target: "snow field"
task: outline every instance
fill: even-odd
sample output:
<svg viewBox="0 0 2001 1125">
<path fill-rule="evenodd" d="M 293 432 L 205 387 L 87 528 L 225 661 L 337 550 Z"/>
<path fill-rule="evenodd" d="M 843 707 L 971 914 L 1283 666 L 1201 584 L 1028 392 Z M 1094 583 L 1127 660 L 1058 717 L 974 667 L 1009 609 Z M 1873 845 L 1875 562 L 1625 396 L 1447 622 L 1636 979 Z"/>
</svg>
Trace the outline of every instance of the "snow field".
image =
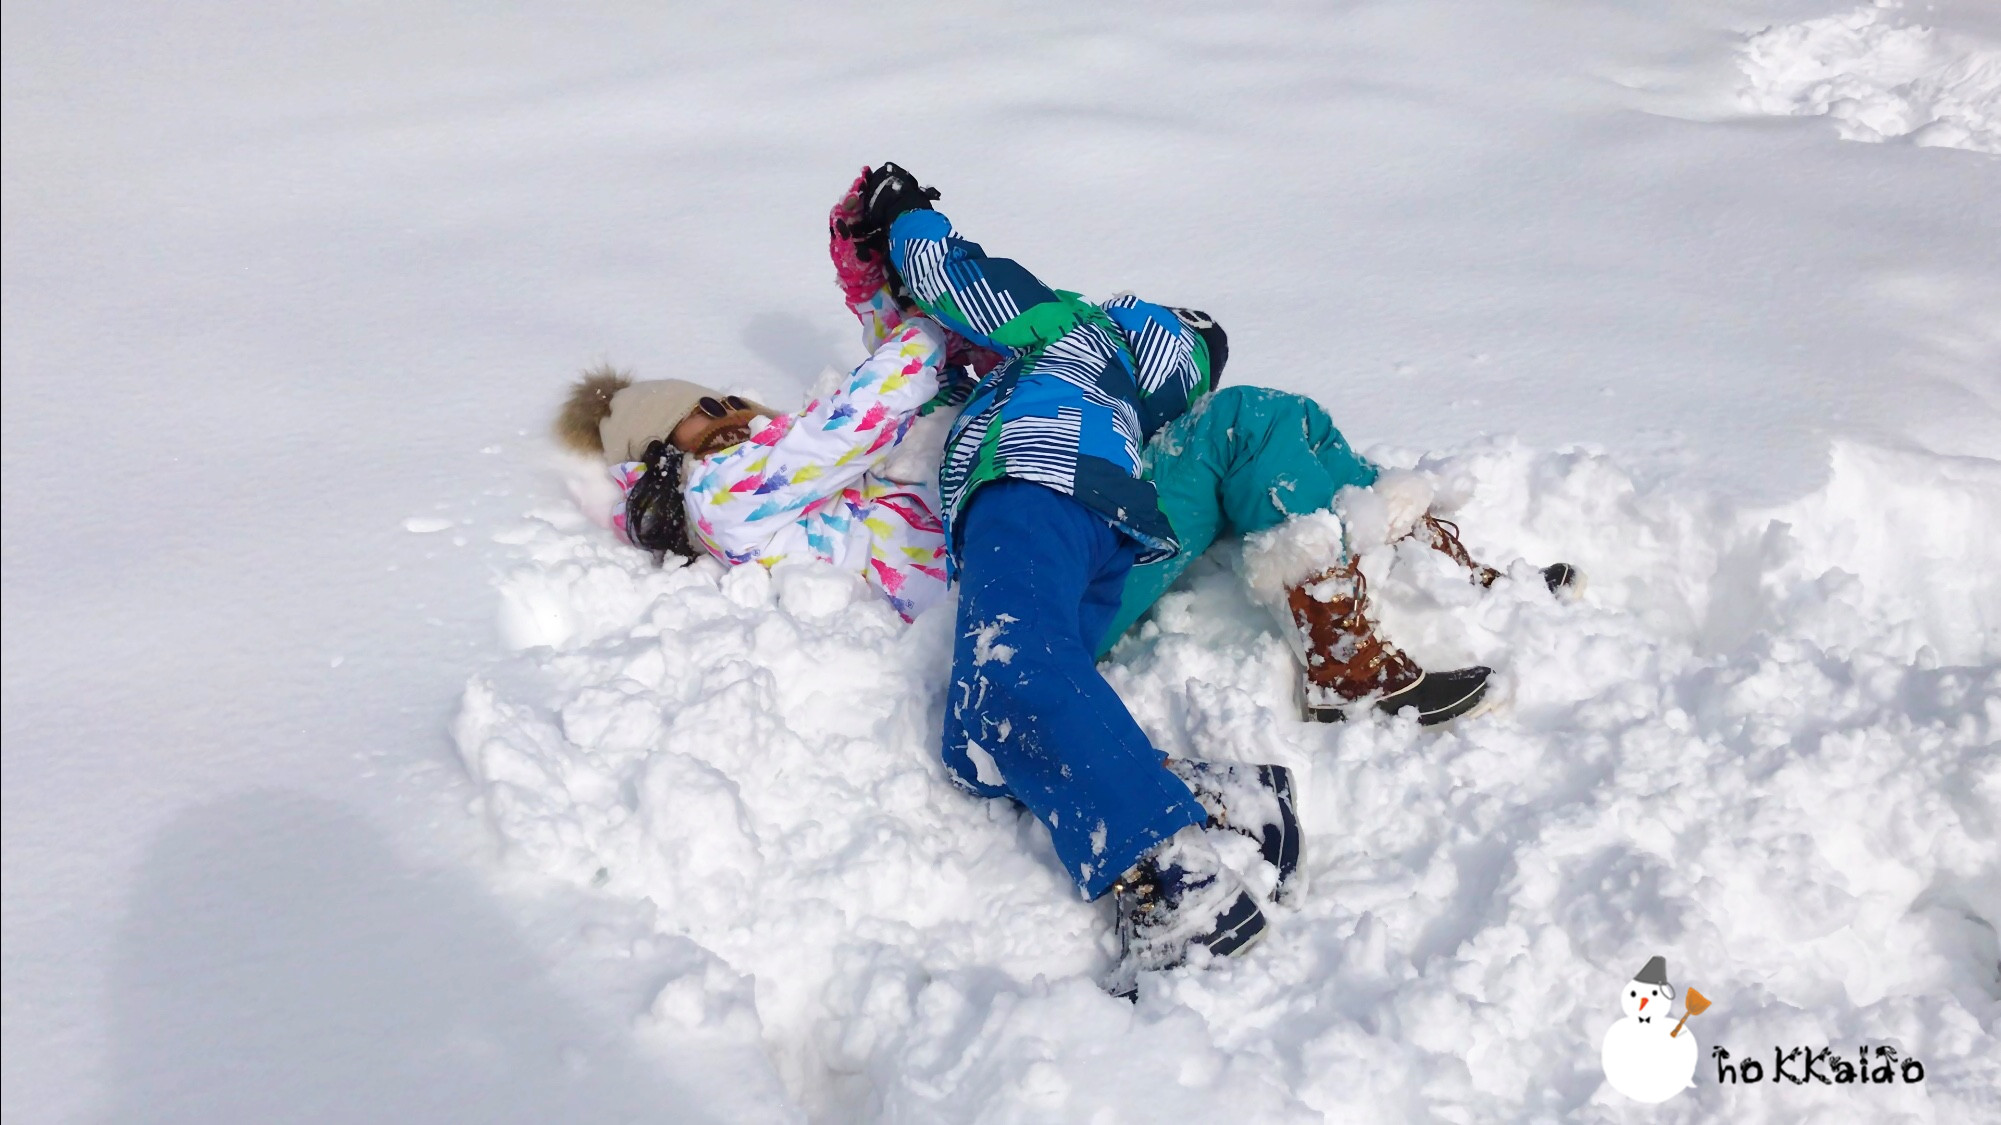
<svg viewBox="0 0 2001 1125">
<path fill-rule="evenodd" d="M 1991 851 L 1994 545 L 1986 466 L 1885 450 L 2001 458 L 2001 248 L 1991 157 L 1906 143 L 1845 144 L 1828 121 L 1743 121 L 1739 48 L 1763 27 L 1845 14 L 1864 0 L 1017 4 L 977 14 L 939 4 L 523 5 L 469 20 L 462 5 L 108 4 L 5 4 L 5 775 L 1 1118 L 16 1121 L 1027 1119 L 1564 1118 L 1894 1120 L 1893 1091 L 1706 1090 L 1646 1112 L 1599 1091 L 1595 1050 L 1637 956 L 1659 952 L 1719 1005 L 1690 1026 L 1743 1057 L 1783 1036 L 1895 1037 L 1932 1066 L 1909 1117 L 1986 1120 L 1999 892 L 1968 839 Z M 825 271 L 824 209 L 856 166 L 888 157 L 935 179 L 968 232 L 1067 287 L 1196 303 L 1229 325 L 1244 378 L 1316 395 L 1362 440 L 1448 452 L 1469 542 L 1490 562 L 1576 560 L 1594 580 L 1576 605 L 1523 588 L 1478 595 L 1420 556 L 1377 583 L 1396 631 L 1429 660 L 1493 659 L 1509 683 L 1497 713 L 1443 734 L 1291 724 L 1282 652 L 1220 555 L 1107 667 L 1162 743 L 1308 769 L 1314 884 L 1252 959 L 1214 975 L 1157 980 L 1137 1009 L 1104 1002 L 1105 914 L 1064 897 L 1035 830 L 943 787 L 932 747 L 943 638 L 891 625 L 841 582 L 653 573 L 563 502 L 540 435 L 560 375 L 601 359 L 799 402 L 809 372 L 860 358 Z M 1861 53 L 1827 55 L 1859 100 L 1980 96 L 1952 65 L 2001 41 L 1994 0 L 1938 0 L 1872 16 L 1862 40 L 1923 23 L 1938 76 L 1880 82 Z M 1756 936 L 1757 915 L 1833 928 L 1812 945 Z M 135 464 L 105 492 L 99 449 Z"/>
<path fill-rule="evenodd" d="M 1913 145 L 1951 147 L 2001 154 L 2001 47 L 1961 34 L 1909 23 L 1893 15 L 1902 5 L 1886 0 L 1847 13 L 1766 29 L 1747 41 L 1739 61 L 1745 80 L 1739 98 L 1747 110 L 1776 115 L 1826 115 L 1834 118 L 1842 138 L 1871 143 L 1906 136 Z"/>
<path fill-rule="evenodd" d="M 1478 659 L 1501 670 L 1499 706 L 1438 733 L 1383 719 L 1319 727 L 1292 718 L 1290 657 L 1219 549 L 1112 655 L 1104 670 L 1164 752 L 1284 764 L 1299 772 L 1308 849 L 1299 907 L 1273 910 L 1273 936 L 1240 963 L 1148 978 L 1135 1008 L 1095 986 L 1112 956 L 1108 907 L 1076 901 L 1035 822 L 947 784 L 935 748 L 951 639 L 949 605 L 905 629 L 859 580 L 819 568 L 656 571 L 569 507 L 545 510 L 508 532 L 519 563 L 499 581 L 504 632 L 516 650 L 468 683 L 454 733 L 491 824 L 519 863 L 618 898 L 652 901 L 658 931 L 688 945 L 640 1025 L 766 1050 L 800 1109 L 815 1118 L 903 1120 L 1417 1120 L 1624 1119 L 1635 1109 L 1601 1083 L 1597 1041 L 1618 1015 L 1617 988 L 1651 954 L 1716 1002 L 1690 1026 L 1706 1049 L 1891 1042 L 1927 1066 L 1923 1088 L 1715 1087 L 1705 1048 L 1694 1091 L 1656 1112 L 1746 1120 L 1966 1120 L 1996 1089 L 1997 812 L 2001 810 L 2001 588 L 1990 575 L 2001 483 L 1991 464 L 1838 444 L 1826 488 L 1779 510 L 1750 510 L 1636 478 L 1604 455 L 1493 445 L 1427 458 L 1477 557 L 1510 567 L 1511 580 L 1480 592 L 1439 556 L 1407 546 L 1365 558 L 1387 630 L 1428 664 Z M 1577 562 L 1590 578 L 1580 598 L 1552 599 L 1525 560 Z M 1257 886 L 1270 880 L 1249 846 L 1230 852 Z"/>
</svg>

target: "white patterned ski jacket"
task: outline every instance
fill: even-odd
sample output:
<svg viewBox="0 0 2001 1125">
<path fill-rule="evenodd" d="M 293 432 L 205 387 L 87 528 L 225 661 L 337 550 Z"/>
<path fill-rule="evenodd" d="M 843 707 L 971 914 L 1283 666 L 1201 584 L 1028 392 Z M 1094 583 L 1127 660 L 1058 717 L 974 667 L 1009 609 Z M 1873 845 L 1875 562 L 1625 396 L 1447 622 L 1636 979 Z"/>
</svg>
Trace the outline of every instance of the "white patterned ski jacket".
<svg viewBox="0 0 2001 1125">
<path fill-rule="evenodd" d="M 937 601 L 946 589 L 946 543 L 934 488 L 887 480 L 879 470 L 922 406 L 939 391 L 939 369 L 945 361 L 945 333 L 933 320 L 916 316 L 897 326 L 840 388 L 791 414 L 772 419 L 741 444 L 685 463 L 683 489 L 691 531 L 712 554 L 731 565 L 758 562 L 768 567 L 789 559 L 815 559 L 861 573 L 908 621 Z"/>
</svg>

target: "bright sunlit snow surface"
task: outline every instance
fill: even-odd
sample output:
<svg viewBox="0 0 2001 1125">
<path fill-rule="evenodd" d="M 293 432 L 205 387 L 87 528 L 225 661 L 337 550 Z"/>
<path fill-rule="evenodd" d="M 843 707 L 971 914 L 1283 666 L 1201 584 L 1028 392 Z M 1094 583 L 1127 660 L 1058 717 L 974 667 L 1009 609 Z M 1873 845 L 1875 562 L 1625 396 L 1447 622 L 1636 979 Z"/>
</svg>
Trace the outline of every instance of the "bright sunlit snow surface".
<svg viewBox="0 0 2001 1125">
<path fill-rule="evenodd" d="M 1900 4 L 1886 2 L 1847 13 L 1769 29 L 1749 39 L 1740 64 L 1746 75 L 1742 98 L 1747 108 L 1766 113 L 1827 115 L 1835 119 L 1844 139 L 1873 142 L 1908 136 L 1913 144 L 1956 147 L 2001 154 L 2001 46 L 1929 27 L 1905 17 Z"/>
<path fill-rule="evenodd" d="M 2001 374 L 2001 162 L 1992 156 L 1998 16 L 1989 4 L 1423 4 L 1026 6 L 976 16 L 934 5 L 519 10 L 482 19 L 445 7 L 8 6 L 5 12 L 5 1105 L 10 1121 L 1972 1121 L 2001 1112 Z M 1241 963 L 1146 979 L 1137 1006 L 1106 997 L 1108 909 L 1073 899 L 1036 824 L 950 789 L 935 758 L 950 615 L 903 626 L 857 582 L 824 570 L 655 569 L 596 525 L 608 488 L 542 436 L 565 379 L 600 358 L 785 402 L 860 355 L 824 256 L 824 211 L 859 165 L 891 157 L 936 183 L 966 234 L 1094 296 L 1122 289 L 1211 310 L 1232 332 L 1230 379 L 1313 393 L 1364 450 L 1435 474 L 1474 553 L 1512 576 L 1483 593 L 1422 552 L 1369 559 L 1387 631 L 1426 662 L 1499 668 L 1499 706 L 1446 730 L 1294 720 L 1284 650 L 1218 549 L 1104 667 L 1164 752 L 1292 766 L 1308 831 L 1305 893 Z M 1598 1048 L 1627 979 L 1652 955 L 1707 996 L 1695 1090 L 1643 1107 L 1603 1083 Z M 1871 1046 L 1923 1060 L 1923 1084 L 1718 1086 L 1710 1053 Z M 1531 567 L 1561 558 L 1590 576 L 1578 600 L 1552 599 Z"/>
</svg>

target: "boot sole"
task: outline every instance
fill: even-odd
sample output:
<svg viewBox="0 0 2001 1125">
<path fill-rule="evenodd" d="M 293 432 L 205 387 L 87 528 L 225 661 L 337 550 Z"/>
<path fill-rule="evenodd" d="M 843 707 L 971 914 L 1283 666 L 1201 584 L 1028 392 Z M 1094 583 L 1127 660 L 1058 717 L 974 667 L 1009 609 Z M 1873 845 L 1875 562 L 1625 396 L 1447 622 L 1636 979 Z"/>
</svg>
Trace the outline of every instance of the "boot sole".
<svg viewBox="0 0 2001 1125">
<path fill-rule="evenodd" d="M 1434 726 L 1467 716 L 1480 708 L 1486 697 L 1489 679 L 1483 679 L 1462 696 L 1452 701 L 1418 713 L 1417 720 L 1419 726 Z M 1344 708 L 1304 705 L 1308 720 L 1324 723 L 1345 722 L 1348 716 Z M 1378 709 L 1392 715 L 1406 709 L 1416 710 L 1415 705 L 1409 704 L 1392 707 L 1395 697 L 1374 704 Z"/>
<path fill-rule="evenodd" d="M 1249 893 L 1242 893 L 1225 914 L 1217 918 L 1217 929 L 1205 938 L 1194 943 L 1207 950 L 1212 958 L 1222 959 L 1241 956 L 1262 940 L 1269 931 L 1269 922 Z M 1104 986 L 1112 996 L 1137 1003 L 1138 973 L 1129 978 L 1107 982 Z M 1173 964 L 1139 972 L 1171 970 L 1186 967 L 1185 957 Z"/>
<path fill-rule="evenodd" d="M 1491 685 L 1491 680 L 1482 684 L 1468 705 L 1451 715 L 1435 719 L 1424 725 L 1437 726 L 1483 716 L 1500 708 L 1505 697 L 1499 696 L 1488 690 Z"/>
<path fill-rule="evenodd" d="M 1483 679 L 1464 695 L 1453 701 L 1434 707 L 1431 711 L 1419 711 L 1416 717 L 1418 725 L 1427 727 L 1439 725 L 1468 715 L 1480 707 L 1486 696 L 1489 683 L 1489 679 Z M 1406 709 L 1417 710 L 1412 704 L 1392 710 L 1388 705 L 1391 701 L 1386 701 L 1378 704 L 1378 709 L 1394 715 Z"/>
<path fill-rule="evenodd" d="M 1271 845 L 1260 839 L 1261 849 L 1265 859 L 1277 870 L 1279 877 L 1273 891 L 1273 902 L 1283 905 L 1292 902 L 1300 892 L 1303 881 L 1299 868 L 1303 837 L 1295 806 L 1296 799 L 1291 770 L 1281 766 L 1268 765 L 1260 767 L 1260 773 L 1277 798 L 1280 812 L 1279 839 Z"/>
<path fill-rule="evenodd" d="M 1345 722 L 1348 717 L 1346 708 L 1338 706 L 1316 706 L 1307 701 L 1309 689 L 1301 677 L 1299 698 L 1305 714 L 1309 720 L 1324 723 Z M 1374 706 L 1388 714 L 1397 713 L 1385 705 L 1392 699 L 1412 691 L 1428 678 L 1429 673 L 1420 670 L 1417 679 L 1400 690 L 1393 696 L 1378 701 Z M 1420 725 L 1428 725 L 1421 714 L 1419 720 Z"/>
<path fill-rule="evenodd" d="M 1227 913 L 1218 919 L 1218 926 L 1210 939 L 1201 943 L 1214 957 L 1234 957 L 1242 954 L 1263 938 L 1268 930 L 1268 922 L 1249 894 L 1242 894 Z"/>
<path fill-rule="evenodd" d="M 1208 828 L 1235 833 L 1257 843 L 1262 860 L 1273 868 L 1277 876 L 1269 897 L 1273 903 L 1288 904 L 1295 896 L 1300 883 L 1299 864 L 1303 846 L 1303 832 L 1297 815 L 1294 776 L 1289 768 L 1274 764 L 1234 765 L 1186 759 L 1179 763 L 1170 762 L 1168 767 L 1188 785 L 1210 816 Z M 1207 779 L 1211 769 L 1226 771 L 1254 771 L 1254 787 L 1271 797 L 1278 811 L 1275 821 L 1242 823 L 1230 816 L 1230 795 L 1221 788 L 1221 782 Z M 1249 780 L 1238 774 L 1239 783 Z"/>
</svg>

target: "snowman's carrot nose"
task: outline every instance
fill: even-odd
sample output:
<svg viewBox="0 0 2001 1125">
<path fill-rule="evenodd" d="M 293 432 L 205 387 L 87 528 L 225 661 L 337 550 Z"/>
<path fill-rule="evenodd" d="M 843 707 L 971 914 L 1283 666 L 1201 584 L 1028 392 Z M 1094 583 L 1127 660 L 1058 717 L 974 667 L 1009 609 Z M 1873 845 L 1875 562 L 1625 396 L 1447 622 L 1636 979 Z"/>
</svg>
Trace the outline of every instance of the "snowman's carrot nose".
<svg viewBox="0 0 2001 1125">
<path fill-rule="evenodd" d="M 1685 1013 L 1671 1033 L 1671 1037 L 1676 1037 L 1690 1016 L 1704 1012 L 1710 1007 L 1711 1002 L 1694 988 L 1689 987 L 1685 1000 Z"/>
<path fill-rule="evenodd" d="M 1643 1012 L 1649 998 L 1644 997 L 1640 999 L 1639 1006 L 1639 1010 Z"/>
</svg>

